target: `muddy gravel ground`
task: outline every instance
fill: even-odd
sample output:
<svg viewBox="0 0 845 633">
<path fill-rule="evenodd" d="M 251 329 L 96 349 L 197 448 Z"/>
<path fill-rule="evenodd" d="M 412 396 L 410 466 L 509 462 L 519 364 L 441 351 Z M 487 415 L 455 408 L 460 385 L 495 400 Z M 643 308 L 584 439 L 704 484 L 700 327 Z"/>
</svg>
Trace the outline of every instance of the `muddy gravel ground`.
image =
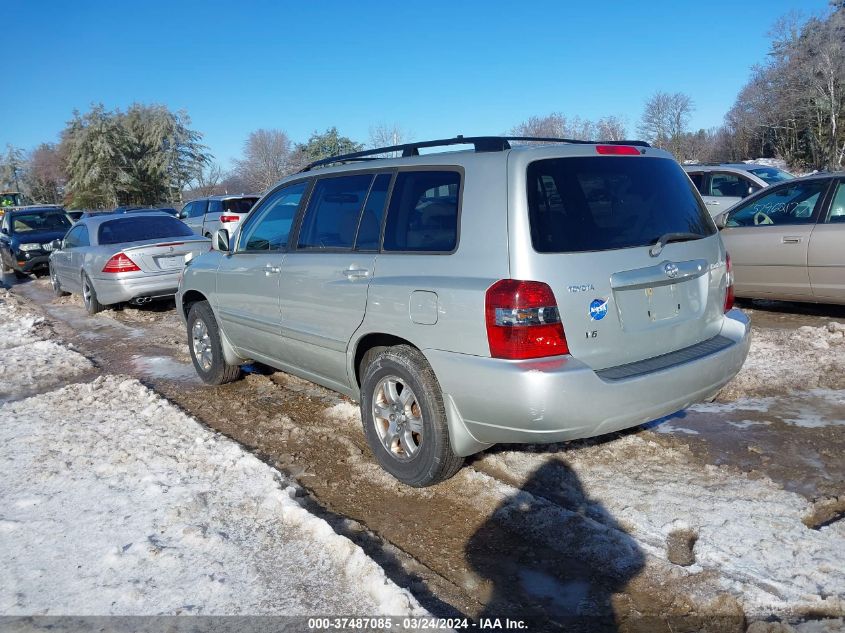
<svg viewBox="0 0 845 633">
<path fill-rule="evenodd" d="M 248 366 L 242 380 L 220 387 L 208 387 L 196 377 L 187 351 L 185 330 L 170 302 L 112 310 L 89 318 L 77 296 L 54 298 L 46 278 L 11 285 L 13 293 L 44 314 L 55 334 L 91 359 L 101 372 L 135 376 L 210 427 L 232 438 L 300 483 L 306 504 L 339 531 L 364 547 L 398 584 L 410 588 L 424 606 L 436 615 L 478 617 L 486 615 L 536 618 L 535 623 L 551 630 L 563 625 L 588 630 L 661 631 L 696 630 L 744 631 L 759 614 L 745 612 L 735 592 L 728 591 L 717 570 L 688 568 L 694 558 L 695 532 L 671 531 L 665 543 L 649 550 L 629 536 L 627 524 L 588 499 L 575 466 L 608 453 L 619 459 L 614 446 L 633 446 L 629 464 L 653 458 L 663 449 L 671 449 L 693 469 L 718 469 L 755 478 L 767 478 L 807 499 L 812 509 L 803 519 L 809 531 L 840 519 L 845 511 L 845 425 L 813 423 L 812 409 L 827 418 L 845 420 L 845 403 L 829 395 L 845 387 L 845 371 L 814 370 L 797 385 L 778 374 L 763 380 L 748 377 L 740 389 L 730 387 L 714 402 L 638 429 L 593 440 L 546 446 L 499 446 L 468 460 L 467 467 L 450 481 L 422 490 L 405 487 L 383 473 L 369 453 L 354 403 L 312 383 L 260 366 Z M 768 336 L 775 345 L 788 338 L 799 347 L 802 328 L 820 328 L 845 317 L 842 308 L 769 303 L 748 305 L 757 335 Z M 786 368 L 797 363 L 831 366 L 832 351 L 843 352 L 832 329 L 830 341 L 807 343 L 806 358 L 780 359 Z M 795 617 L 837 617 L 843 614 L 823 608 L 815 612 L 794 613 Z M 524 471 L 507 465 L 521 461 L 538 466 Z M 556 518 L 537 531 L 536 516 Z M 639 455 L 637 446 L 649 446 L 650 456 Z M 566 619 L 588 613 L 592 618 Z"/>
</svg>

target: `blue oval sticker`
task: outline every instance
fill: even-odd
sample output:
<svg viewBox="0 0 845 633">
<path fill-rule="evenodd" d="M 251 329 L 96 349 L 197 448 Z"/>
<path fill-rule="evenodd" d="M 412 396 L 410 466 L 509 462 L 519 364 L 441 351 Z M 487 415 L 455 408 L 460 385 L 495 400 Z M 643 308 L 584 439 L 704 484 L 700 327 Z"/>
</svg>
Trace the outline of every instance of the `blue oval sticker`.
<svg viewBox="0 0 845 633">
<path fill-rule="evenodd" d="M 590 319 L 596 321 L 603 319 L 607 315 L 608 309 L 608 300 L 596 299 L 591 302 L 589 309 Z"/>
</svg>

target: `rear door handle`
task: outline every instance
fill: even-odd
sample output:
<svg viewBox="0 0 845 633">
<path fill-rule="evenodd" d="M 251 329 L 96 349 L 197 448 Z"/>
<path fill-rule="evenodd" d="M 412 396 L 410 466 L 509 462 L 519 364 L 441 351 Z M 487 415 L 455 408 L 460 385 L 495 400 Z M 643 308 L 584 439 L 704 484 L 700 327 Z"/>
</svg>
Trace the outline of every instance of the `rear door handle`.
<svg viewBox="0 0 845 633">
<path fill-rule="evenodd" d="M 801 243 L 802 239 L 800 236 L 782 236 L 782 244 L 796 244 Z"/>
<path fill-rule="evenodd" d="M 343 273 L 347 278 L 351 280 L 355 279 L 366 278 L 370 275 L 369 270 L 365 269 L 358 268 L 354 268 L 350 267 L 350 268 L 344 270 Z"/>
<path fill-rule="evenodd" d="M 269 276 L 273 274 L 277 274 L 281 272 L 281 266 L 274 266 L 271 264 L 265 264 L 264 270 L 265 276 Z"/>
</svg>

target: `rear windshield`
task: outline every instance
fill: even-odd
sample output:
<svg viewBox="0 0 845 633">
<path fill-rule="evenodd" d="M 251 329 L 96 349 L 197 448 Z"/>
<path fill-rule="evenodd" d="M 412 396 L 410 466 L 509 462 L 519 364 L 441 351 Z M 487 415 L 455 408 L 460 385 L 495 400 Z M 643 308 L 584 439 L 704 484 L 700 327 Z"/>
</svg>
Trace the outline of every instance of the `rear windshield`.
<svg viewBox="0 0 845 633">
<path fill-rule="evenodd" d="M 169 216 L 142 216 L 138 217 L 125 217 L 104 222 L 100 225 L 98 233 L 98 243 L 102 245 L 151 240 L 156 239 L 185 237 L 194 236 L 193 231 L 181 221 Z"/>
<path fill-rule="evenodd" d="M 795 176 L 785 171 L 772 167 L 763 167 L 759 168 L 749 169 L 750 172 L 763 180 L 769 185 L 794 179 Z"/>
<path fill-rule="evenodd" d="M 22 233 L 42 231 L 61 231 L 71 227 L 71 223 L 64 213 L 35 213 L 31 214 L 16 214 L 11 217 L 12 233 Z"/>
<path fill-rule="evenodd" d="M 666 233 L 691 233 L 706 237 L 714 234 L 716 229 L 692 184 L 678 164 L 670 159 L 620 156 L 616 157 L 574 157 L 542 160 L 531 163 L 527 170 L 527 192 L 532 243 L 536 251 L 543 253 L 585 252 L 647 246 Z"/>
<path fill-rule="evenodd" d="M 223 200 L 223 207 L 224 211 L 233 213 L 242 214 L 248 213 L 257 200 L 257 198 L 239 198 L 235 199 L 229 199 Z"/>
</svg>

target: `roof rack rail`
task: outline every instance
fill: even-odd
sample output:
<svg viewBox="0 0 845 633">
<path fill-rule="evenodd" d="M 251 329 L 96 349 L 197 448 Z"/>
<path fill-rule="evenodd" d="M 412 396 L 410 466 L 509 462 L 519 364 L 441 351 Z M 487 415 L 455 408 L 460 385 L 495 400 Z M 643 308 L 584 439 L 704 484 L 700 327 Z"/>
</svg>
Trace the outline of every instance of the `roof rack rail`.
<svg viewBox="0 0 845 633">
<path fill-rule="evenodd" d="M 403 157 L 418 156 L 420 148 L 438 147 L 472 144 L 476 152 L 493 152 L 511 149 L 510 141 L 527 142 L 582 144 L 595 144 L 628 145 L 643 147 L 651 147 L 647 142 L 635 140 L 605 141 L 593 141 L 552 137 L 492 136 L 486 136 L 466 137 L 459 135 L 453 138 L 416 142 L 378 148 L 329 157 L 312 162 L 301 169 L 300 173 L 309 171 L 313 168 L 330 164 L 354 161 L 363 161 L 377 159 L 379 154 L 395 152 L 401 152 Z"/>
</svg>

